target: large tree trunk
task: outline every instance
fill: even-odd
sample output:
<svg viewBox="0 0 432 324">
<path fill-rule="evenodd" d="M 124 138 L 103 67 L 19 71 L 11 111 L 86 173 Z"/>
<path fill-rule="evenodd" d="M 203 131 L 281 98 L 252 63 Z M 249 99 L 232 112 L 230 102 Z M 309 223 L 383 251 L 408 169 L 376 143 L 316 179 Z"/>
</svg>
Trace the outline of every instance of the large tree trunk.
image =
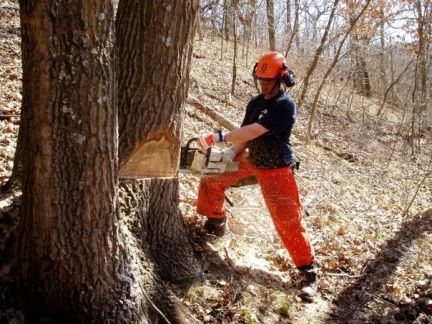
<svg viewBox="0 0 432 324">
<path fill-rule="evenodd" d="M 80 2 L 40 0 L 42 1 L 21 1 L 22 48 L 23 56 L 23 110 L 27 112 L 23 132 L 27 132 L 26 153 L 23 157 L 23 205 L 21 211 L 20 235 L 16 245 L 17 267 L 17 293 L 29 312 L 48 314 L 58 320 L 93 322 L 136 322 L 141 318 L 152 318 L 153 310 L 148 308 L 140 285 L 149 286 L 150 279 L 143 285 L 145 270 L 131 240 L 125 225 L 120 226 L 117 214 L 117 112 L 113 103 L 114 77 L 112 66 L 112 32 L 113 10 L 110 1 L 99 0 Z"/>
<path fill-rule="evenodd" d="M 139 236 L 143 238 L 142 242 L 144 249 L 148 245 L 164 277 L 176 281 L 195 275 L 201 271 L 188 240 L 181 215 L 178 209 L 178 182 L 176 178 L 179 164 L 181 117 L 188 87 L 193 34 L 196 22 L 197 2 L 192 0 L 174 1 L 142 1 L 122 0 L 119 4 L 117 20 L 118 80 L 119 110 L 119 141 L 120 177 L 129 183 L 131 195 L 141 196 L 140 210 L 136 210 L 141 220 Z"/>
</svg>

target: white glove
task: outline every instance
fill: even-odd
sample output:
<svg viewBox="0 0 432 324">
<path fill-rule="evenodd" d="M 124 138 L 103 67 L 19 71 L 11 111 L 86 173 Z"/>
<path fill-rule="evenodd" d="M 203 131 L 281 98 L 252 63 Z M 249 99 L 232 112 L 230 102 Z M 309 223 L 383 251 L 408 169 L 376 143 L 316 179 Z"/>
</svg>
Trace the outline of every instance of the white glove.
<svg viewBox="0 0 432 324">
<path fill-rule="evenodd" d="M 224 160 L 228 162 L 233 162 L 237 154 L 232 148 L 227 148 L 229 149 L 224 150 L 223 155 Z"/>
</svg>

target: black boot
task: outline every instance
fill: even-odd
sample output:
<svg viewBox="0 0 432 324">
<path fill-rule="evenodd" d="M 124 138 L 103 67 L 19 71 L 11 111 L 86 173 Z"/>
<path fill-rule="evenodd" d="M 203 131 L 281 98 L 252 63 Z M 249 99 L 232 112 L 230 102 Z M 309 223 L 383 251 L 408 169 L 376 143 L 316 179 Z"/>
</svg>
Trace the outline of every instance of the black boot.
<svg viewBox="0 0 432 324">
<path fill-rule="evenodd" d="M 315 297 L 317 293 L 318 283 L 319 281 L 318 268 L 315 262 L 310 265 L 304 266 L 298 268 L 300 281 L 301 289 L 299 296 L 303 301 L 313 302 Z"/>
<path fill-rule="evenodd" d="M 227 224 L 227 220 L 225 216 L 224 218 L 208 218 L 204 225 L 204 229 L 206 230 L 208 234 L 211 234 L 216 236 L 221 237 L 226 233 Z"/>
</svg>

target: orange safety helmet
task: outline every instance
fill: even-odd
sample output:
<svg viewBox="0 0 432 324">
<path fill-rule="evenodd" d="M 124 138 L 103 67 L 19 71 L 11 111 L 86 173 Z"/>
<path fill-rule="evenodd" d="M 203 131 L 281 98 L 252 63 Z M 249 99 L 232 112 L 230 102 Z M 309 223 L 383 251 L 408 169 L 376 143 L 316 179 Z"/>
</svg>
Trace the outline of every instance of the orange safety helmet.
<svg viewBox="0 0 432 324">
<path fill-rule="evenodd" d="M 252 74 L 254 79 L 267 80 L 272 80 L 283 81 L 287 87 L 291 87 L 296 84 L 295 77 L 292 71 L 288 69 L 286 59 L 281 53 L 272 51 L 264 54 L 260 57 L 258 63 L 255 64 Z"/>
</svg>

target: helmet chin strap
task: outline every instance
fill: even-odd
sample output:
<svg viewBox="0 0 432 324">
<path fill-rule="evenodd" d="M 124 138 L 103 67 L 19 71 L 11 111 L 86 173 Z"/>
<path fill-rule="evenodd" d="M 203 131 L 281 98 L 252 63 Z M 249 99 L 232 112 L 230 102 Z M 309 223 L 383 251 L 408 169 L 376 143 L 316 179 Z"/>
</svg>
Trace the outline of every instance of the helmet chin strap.
<svg viewBox="0 0 432 324">
<path fill-rule="evenodd" d="M 269 95 L 273 94 L 274 91 L 277 87 L 279 90 L 281 82 L 280 79 L 277 79 L 273 87 L 272 88 L 272 89 L 269 94 Z M 273 96 L 269 98 L 275 97 Z"/>
<path fill-rule="evenodd" d="M 279 78 L 275 83 L 275 84 L 272 89 L 271 93 L 273 93 L 273 92 L 277 86 L 278 89 L 280 89 L 281 82 Z"/>
</svg>

